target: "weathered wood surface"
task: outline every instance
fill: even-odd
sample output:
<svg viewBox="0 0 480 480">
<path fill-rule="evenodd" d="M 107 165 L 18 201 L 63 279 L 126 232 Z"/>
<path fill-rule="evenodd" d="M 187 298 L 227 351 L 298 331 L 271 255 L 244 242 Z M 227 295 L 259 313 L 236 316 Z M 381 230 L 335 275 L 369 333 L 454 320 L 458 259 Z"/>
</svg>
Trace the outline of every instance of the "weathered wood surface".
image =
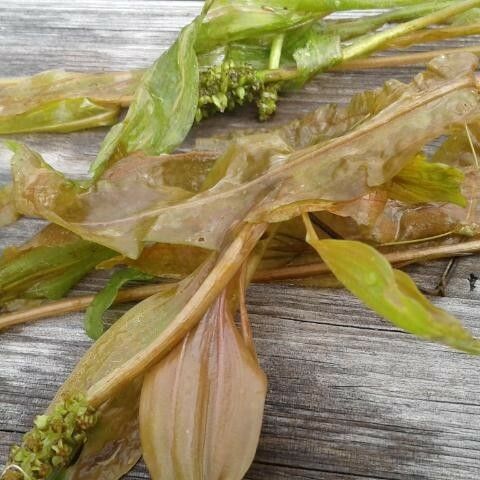
<svg viewBox="0 0 480 480">
<path fill-rule="evenodd" d="M 345 292 L 312 290 L 288 286 L 252 286 L 248 299 L 260 359 L 270 381 L 263 432 L 256 460 L 246 478 L 250 480 L 444 479 L 477 480 L 480 467 L 480 360 L 417 340 L 376 318 Z M 40 70 L 59 67 L 75 70 L 121 69 L 148 66 L 173 40 L 178 31 L 200 9 L 200 1 L 78 0 L 74 2 L 46 0 L 3 0 L 0 4 L 0 76 L 32 74 Z M 82 331 L 81 313 L 11 329 L 0 336 L 0 464 L 5 459 L 8 447 L 31 425 L 33 416 L 43 409 L 90 343 Z M 352 93 L 378 84 L 392 76 L 408 81 L 415 69 L 320 76 L 300 94 L 289 95 L 281 104 L 276 122 L 282 122 L 327 101 L 346 101 Z M 105 129 L 68 135 L 29 135 L 17 136 L 42 152 L 56 166 L 73 175 L 83 174 L 97 150 Z M 448 287 L 448 297 L 434 302 L 460 316 L 474 332 L 479 333 L 480 287 L 470 293 L 468 275 L 480 272 L 477 256 L 460 260 Z M 25 220 L 0 231 L 0 248 L 29 238 L 42 225 L 40 221 Z M 209 120 L 196 134 L 206 134 L 255 124 L 248 109 L 243 114 Z M 446 262 L 437 263 L 410 268 L 421 286 L 434 288 Z M 97 290 L 104 280 L 101 275 L 92 275 L 75 290 L 75 294 Z M 8 178 L 7 153 L 0 157 L 0 183 Z M 149 478 L 141 464 L 127 478 Z M 121 307 L 108 313 L 113 318 L 128 307 Z"/>
</svg>

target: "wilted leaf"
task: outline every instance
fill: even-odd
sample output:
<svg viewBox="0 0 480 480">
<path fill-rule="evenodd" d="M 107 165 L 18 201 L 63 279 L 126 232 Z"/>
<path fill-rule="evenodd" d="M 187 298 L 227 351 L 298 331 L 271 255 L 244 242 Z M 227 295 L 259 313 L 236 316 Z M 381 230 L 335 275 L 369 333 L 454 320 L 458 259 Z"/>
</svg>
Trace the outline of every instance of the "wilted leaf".
<svg viewBox="0 0 480 480">
<path fill-rule="evenodd" d="M 95 341 L 104 333 L 103 315 L 113 303 L 123 285 L 133 280 L 151 280 L 152 276 L 131 268 L 127 268 L 114 273 L 105 287 L 97 294 L 92 302 L 86 310 L 84 324 L 87 335 Z"/>
<path fill-rule="evenodd" d="M 342 135 L 297 151 L 292 148 L 291 142 L 281 135 L 259 134 L 236 139 L 211 169 L 202 189 L 196 194 L 161 183 L 155 190 L 145 181 L 122 180 L 119 184 L 114 178 L 102 180 L 93 188 L 78 191 L 59 174 L 46 168 L 39 157 L 24 147 L 18 147 L 13 162 L 17 206 L 27 204 L 39 215 L 70 229 L 85 238 L 105 245 L 133 258 L 138 257 L 145 242 L 175 243 L 217 249 L 232 226 L 244 220 L 256 222 L 285 220 L 308 210 L 328 210 L 336 203 L 356 199 L 380 187 L 394 178 L 425 144 L 447 132 L 451 125 L 466 121 L 479 113 L 479 99 L 473 70 L 476 66 L 476 58 L 470 55 L 458 55 L 453 59 L 442 57 L 433 62 L 428 71 L 408 86 L 392 82 L 385 94 L 356 97 L 353 102 L 361 107 L 349 107 L 356 112 L 361 109 L 371 111 L 367 119 Z M 133 187 L 136 193 L 134 203 L 124 192 Z"/>
<path fill-rule="evenodd" d="M 318 240 L 310 222 L 306 220 L 308 241 L 317 251 L 323 260 L 342 284 L 373 310 L 394 324 L 411 333 L 423 338 L 441 343 L 469 353 L 480 354 L 480 340 L 475 339 L 453 316 L 431 304 L 419 291 L 408 275 L 398 270 L 394 270 L 383 256 L 373 248 L 360 242 L 341 240 Z"/>
<path fill-rule="evenodd" d="M 143 455 L 153 480 L 178 479 L 241 480 L 253 461 L 260 434 L 267 385 L 265 376 L 258 364 L 255 353 L 251 349 L 250 339 L 242 338 L 235 325 L 226 292 L 223 292 L 198 324 L 172 352 L 146 374 L 142 390 L 140 409 L 140 427 Z"/>
</svg>

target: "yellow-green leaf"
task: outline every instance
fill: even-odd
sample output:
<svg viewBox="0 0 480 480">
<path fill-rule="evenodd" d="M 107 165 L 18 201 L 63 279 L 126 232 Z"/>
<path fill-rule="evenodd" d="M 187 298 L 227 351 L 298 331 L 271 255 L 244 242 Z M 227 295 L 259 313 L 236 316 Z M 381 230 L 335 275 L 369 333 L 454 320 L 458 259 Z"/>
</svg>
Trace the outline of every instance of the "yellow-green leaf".
<svg viewBox="0 0 480 480">
<path fill-rule="evenodd" d="M 419 154 L 399 172 L 385 188 L 389 198 L 407 203 L 449 202 L 464 207 L 467 205 L 467 200 L 463 195 L 461 189 L 465 177 L 462 171 L 454 167 L 439 163 L 432 163 L 428 161 L 425 155 Z"/>
<path fill-rule="evenodd" d="M 53 70 L 39 73 L 30 77 L 0 81 L 0 134 L 7 134 L 25 132 L 68 132 L 112 124 L 116 122 L 121 107 L 129 103 L 141 77 L 142 71 L 95 73 L 66 72 L 62 70 Z"/>
<path fill-rule="evenodd" d="M 351 292 L 377 313 L 399 327 L 420 337 L 447 345 L 472 354 L 480 354 L 480 341 L 472 336 L 455 317 L 430 303 L 420 292 L 408 275 L 398 270 L 394 270 L 386 259 L 375 249 L 361 242 L 342 240 L 319 240 L 309 219 L 304 215 L 307 228 L 307 240 L 316 250 L 340 282 Z"/>
</svg>

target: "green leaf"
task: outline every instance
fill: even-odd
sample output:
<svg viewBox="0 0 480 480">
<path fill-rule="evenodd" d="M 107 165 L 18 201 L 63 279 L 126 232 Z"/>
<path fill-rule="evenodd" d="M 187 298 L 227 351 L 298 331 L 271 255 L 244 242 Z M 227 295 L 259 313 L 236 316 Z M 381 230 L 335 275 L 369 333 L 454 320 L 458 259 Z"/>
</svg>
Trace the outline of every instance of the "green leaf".
<svg viewBox="0 0 480 480">
<path fill-rule="evenodd" d="M 293 57 L 301 74 L 300 78 L 295 83 L 296 87 L 302 85 L 309 80 L 320 71 L 327 69 L 339 63 L 342 59 L 342 52 L 340 38 L 339 36 L 322 34 L 311 29 L 304 40 L 304 44 L 296 49 L 293 53 Z"/>
<path fill-rule="evenodd" d="M 361 242 L 342 240 L 319 240 L 309 219 L 304 214 L 307 230 L 307 240 L 317 251 L 339 281 L 351 292 L 377 313 L 399 327 L 419 337 L 441 343 L 472 354 L 480 354 L 480 340 L 475 339 L 456 318 L 431 304 L 419 291 L 408 275 L 391 267 L 389 263 L 377 250 Z"/>
<path fill-rule="evenodd" d="M 52 300 L 60 298 L 74 285 L 99 263 L 113 256 L 113 252 L 105 247 L 85 241 L 73 234 L 55 225 L 50 225 L 25 245 L 18 248 L 12 247 L 8 248 L 0 259 L 0 306 L 9 301 L 19 298 L 26 298 L 33 299 L 44 298 Z"/>
<path fill-rule="evenodd" d="M 0 116 L 0 134 L 39 132 L 49 132 L 64 133 L 114 124 L 117 120 L 120 108 L 116 106 L 104 106 L 85 98 L 71 99 L 59 100 L 42 105 L 25 113 L 5 118 Z"/>
<path fill-rule="evenodd" d="M 113 163 L 133 152 L 141 151 L 149 155 L 157 155 L 170 152 L 180 144 L 188 133 L 194 121 L 198 100 L 199 80 L 198 61 L 194 46 L 202 16 L 183 29 L 174 45 L 161 56 L 145 74 L 136 91 L 134 99 L 123 122 L 113 127 L 103 142 L 100 152 L 90 168 L 95 180 Z"/>
<path fill-rule="evenodd" d="M 202 23 L 195 47 L 199 53 L 212 50 L 218 46 L 245 40 L 255 40 L 262 36 L 278 33 L 283 33 L 287 30 L 296 28 L 308 24 L 325 15 L 317 9 L 312 11 L 293 8 L 287 8 L 283 5 L 277 5 L 273 2 L 243 0 L 239 1 L 225 0 L 218 0 L 213 2 L 209 11 Z"/>
<path fill-rule="evenodd" d="M 233 61 L 236 65 L 249 64 L 257 70 L 263 70 L 268 69 L 270 50 L 270 46 L 266 45 L 249 43 L 243 43 L 235 42 L 237 43 L 232 43 L 227 47 L 225 59 L 227 61 Z"/>
<path fill-rule="evenodd" d="M 351 201 L 379 189 L 397 175 L 426 144 L 449 132 L 450 128 L 478 114 L 480 105 L 473 72 L 477 62 L 470 54 L 453 58 L 441 57 L 430 64 L 429 70 L 409 85 L 391 81 L 379 91 L 355 97 L 348 107 L 333 106 L 310 115 L 289 132 L 279 129 L 274 133 L 258 133 L 234 139 L 209 172 L 200 190 L 192 191 L 164 177 L 162 162 L 173 163 L 178 156 L 164 155 L 139 164 L 139 155 L 125 158 L 93 187 L 80 190 L 58 172 L 48 168 L 39 156 L 25 147 L 18 148 L 12 161 L 17 207 L 61 225 L 86 239 L 100 243 L 131 258 L 138 258 L 146 242 L 171 243 L 218 250 L 231 226 L 245 220 L 253 222 L 276 222 L 291 218 L 306 210 L 315 211 L 331 208 L 334 203 Z M 134 198 L 124 194 L 132 189 L 136 192 Z M 305 148 L 294 151 L 297 145 Z"/>
<path fill-rule="evenodd" d="M 120 107 L 128 103 L 135 90 L 141 76 L 142 71 L 95 73 L 66 72 L 62 70 L 54 70 L 39 73 L 30 77 L 0 81 L 0 134 L 7 134 L 24 132 L 66 132 L 114 124 L 118 117 Z"/>
<path fill-rule="evenodd" d="M 440 163 L 430 163 L 424 154 L 419 154 L 408 164 L 404 167 L 398 175 L 393 178 L 391 183 L 385 187 L 389 198 L 408 203 L 449 202 L 463 207 L 467 207 L 467 200 L 462 194 L 461 189 L 465 176 L 459 169 Z"/>
<path fill-rule="evenodd" d="M 128 282 L 134 280 L 152 280 L 152 276 L 131 268 L 127 268 L 122 270 L 115 272 L 105 287 L 97 294 L 92 302 L 87 309 L 84 323 L 86 334 L 95 341 L 104 333 L 103 315 L 108 308 L 112 305 L 121 287 Z"/>
</svg>

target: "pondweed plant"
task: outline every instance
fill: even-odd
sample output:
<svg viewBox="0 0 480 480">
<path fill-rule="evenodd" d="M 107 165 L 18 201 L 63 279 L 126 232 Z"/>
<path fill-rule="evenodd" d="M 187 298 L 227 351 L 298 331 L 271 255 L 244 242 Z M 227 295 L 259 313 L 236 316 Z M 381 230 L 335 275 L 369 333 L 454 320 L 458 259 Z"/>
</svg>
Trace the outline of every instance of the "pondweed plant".
<svg viewBox="0 0 480 480">
<path fill-rule="evenodd" d="M 110 130 L 92 167 L 90 181 L 76 182 L 50 167 L 37 152 L 20 143 L 11 141 L 13 185 L 2 193 L 1 213 L 11 218 L 12 211 L 49 220 L 52 224 L 23 247 L 8 249 L 0 265 L 0 302 L 10 309 L 15 301 L 60 297 L 89 269 L 124 266 L 91 304 L 86 320 L 87 333 L 96 339 L 58 393 L 45 415 L 40 415 L 20 446 L 13 447 L 1 480 L 115 480 L 127 472 L 143 454 L 153 479 L 229 478 L 242 479 L 257 448 L 267 384 L 256 357 L 244 299 L 246 286 L 253 279 L 291 278 L 292 271 L 330 273 L 373 310 L 409 333 L 473 354 L 480 354 L 480 343 L 453 316 L 431 305 L 404 272 L 393 269 L 382 253 L 402 261 L 479 250 L 478 236 L 478 159 L 480 96 L 476 76 L 477 58 L 466 53 L 436 58 L 410 85 L 392 80 L 379 89 L 356 95 L 348 105 L 327 105 L 285 126 L 202 140 L 199 151 L 173 155 L 197 119 L 253 101 L 265 118 L 275 111 L 278 91 L 301 86 L 319 72 L 382 48 L 428 26 L 448 21 L 467 22 L 459 14 L 471 11 L 480 1 L 450 2 L 273 0 L 269 2 L 216 0 L 208 2 L 200 16 L 183 29 L 174 45 L 141 75 L 106 79 L 99 93 L 90 76 L 66 77 L 62 73 L 2 82 L 3 99 L 18 116 L 18 130 L 57 127 L 55 109 L 61 105 L 74 108 L 64 126 L 72 129 L 120 106 L 131 103 L 125 119 Z M 168 278 L 145 298 L 104 331 L 101 317 L 126 281 L 154 277 Z M 398 9 L 380 16 L 348 22 L 331 22 L 324 17 L 336 9 L 382 7 Z M 25 85 L 29 82 L 40 92 L 25 103 L 11 93 Z M 70 100 L 89 97 L 96 112 L 78 111 Z M 442 144 L 433 156 L 426 153 L 426 146 L 441 138 Z M 44 90 L 50 90 L 48 116 L 42 116 Z M 368 35 L 392 19 L 402 23 Z M 119 101 L 106 99 L 110 80 Z M 70 78 L 70 88 L 59 84 L 59 78 Z M 422 250 L 424 240 L 437 241 Z M 240 327 L 233 322 L 236 311 L 240 317 Z"/>
</svg>

